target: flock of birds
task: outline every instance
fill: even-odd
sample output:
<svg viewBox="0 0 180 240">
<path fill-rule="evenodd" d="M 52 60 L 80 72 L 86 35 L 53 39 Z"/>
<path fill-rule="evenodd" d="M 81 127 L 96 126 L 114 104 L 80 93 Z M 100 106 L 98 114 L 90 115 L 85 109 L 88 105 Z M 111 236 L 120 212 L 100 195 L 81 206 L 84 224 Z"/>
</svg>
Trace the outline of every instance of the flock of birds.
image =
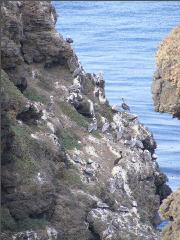
<svg viewBox="0 0 180 240">
<path fill-rule="evenodd" d="M 79 104 L 83 99 L 82 95 L 81 94 L 82 89 L 81 80 L 81 76 L 85 74 L 85 72 L 82 66 L 79 61 L 79 67 L 74 70 L 73 75 L 72 75 L 74 79 L 73 81 L 73 85 L 69 87 L 69 95 L 67 99 L 65 100 L 70 103 L 77 109 Z M 105 104 L 107 101 L 103 90 L 104 88 L 104 84 L 105 84 L 103 76 L 103 72 L 101 72 L 97 75 L 93 73 L 92 76 L 95 84 L 94 93 L 94 97 L 98 97 L 99 99 L 100 104 Z M 93 102 L 89 99 L 89 104 L 91 109 L 92 115 L 91 113 L 92 121 L 88 127 L 88 132 L 90 133 L 97 130 L 98 126 L 97 119 L 94 112 Z M 111 107 L 113 112 L 115 113 L 120 112 L 123 110 L 126 112 L 130 112 L 130 108 L 128 104 L 125 101 L 123 97 L 122 100 L 122 104 L 120 105 L 114 105 Z M 103 125 L 101 130 L 103 134 L 104 133 L 109 129 L 111 124 L 110 124 L 106 118 L 102 118 L 103 120 Z M 137 146 L 143 149 L 142 142 L 135 139 L 132 139 L 132 141 L 131 145 L 133 146 Z M 120 139 L 122 136 L 122 130 L 120 127 L 117 133 L 117 139 Z M 67 36 L 66 41 L 67 43 L 71 44 L 73 43 L 73 39 L 69 36 Z M 138 116 L 136 116 L 130 120 L 134 121 L 137 117 Z"/>
</svg>

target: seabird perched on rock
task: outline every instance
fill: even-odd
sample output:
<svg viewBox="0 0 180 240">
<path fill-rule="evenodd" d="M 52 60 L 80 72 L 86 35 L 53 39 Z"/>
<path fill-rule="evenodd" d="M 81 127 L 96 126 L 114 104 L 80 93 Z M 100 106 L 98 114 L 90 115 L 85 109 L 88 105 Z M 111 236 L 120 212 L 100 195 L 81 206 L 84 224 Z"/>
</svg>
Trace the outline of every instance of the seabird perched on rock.
<svg viewBox="0 0 180 240">
<path fill-rule="evenodd" d="M 155 160 L 159 157 L 154 153 L 152 156 L 152 159 Z"/>
<path fill-rule="evenodd" d="M 72 38 L 68 36 L 66 39 L 66 42 L 70 44 L 73 43 L 73 39 Z"/>
<path fill-rule="evenodd" d="M 125 102 L 123 97 L 122 100 L 123 102 L 121 106 L 123 110 L 128 111 L 130 111 L 130 108 Z"/>
<path fill-rule="evenodd" d="M 80 93 L 81 89 L 81 84 L 79 83 L 80 84 L 75 84 L 71 85 L 68 89 L 69 93 L 75 92 L 76 93 Z"/>
<path fill-rule="evenodd" d="M 95 97 L 99 97 L 99 87 L 97 86 L 96 85 L 93 92 L 94 96 Z"/>
<path fill-rule="evenodd" d="M 104 88 L 104 83 L 105 83 L 103 75 L 103 74 L 102 70 L 98 75 L 97 80 L 97 85 L 101 87 L 102 88 Z"/>
<path fill-rule="evenodd" d="M 51 114 L 54 110 L 54 98 L 51 94 L 50 98 L 50 102 L 47 104 L 47 109 L 46 107 L 47 112 L 51 112 Z"/>
<path fill-rule="evenodd" d="M 92 131 L 96 131 L 97 129 L 97 120 L 94 116 L 93 121 L 94 122 L 90 123 L 90 125 L 88 127 L 88 132 L 91 133 Z"/>
<path fill-rule="evenodd" d="M 66 100 L 68 103 L 73 103 L 73 102 L 75 98 L 75 97 L 74 93 L 73 93 L 69 95 Z"/>
<path fill-rule="evenodd" d="M 73 84 L 77 85 L 81 83 L 81 79 L 80 76 L 76 76 L 73 80 Z"/>
<path fill-rule="evenodd" d="M 99 91 L 99 100 L 100 104 L 104 104 L 108 101 L 107 100 L 104 93 L 100 90 Z"/>
<path fill-rule="evenodd" d="M 106 119 L 105 123 L 103 125 L 102 129 L 102 133 L 103 133 L 108 130 L 108 129 L 110 126 L 110 125 L 107 119 Z"/>
<path fill-rule="evenodd" d="M 74 70 L 72 77 L 73 75 L 74 79 L 76 77 L 81 74 L 82 74 L 83 70 L 81 66 L 77 68 Z"/>
<path fill-rule="evenodd" d="M 122 151 L 119 151 L 120 155 L 120 157 L 119 157 L 114 161 L 114 165 L 118 165 L 119 161 L 121 160 L 123 156 L 122 155 Z"/>
</svg>

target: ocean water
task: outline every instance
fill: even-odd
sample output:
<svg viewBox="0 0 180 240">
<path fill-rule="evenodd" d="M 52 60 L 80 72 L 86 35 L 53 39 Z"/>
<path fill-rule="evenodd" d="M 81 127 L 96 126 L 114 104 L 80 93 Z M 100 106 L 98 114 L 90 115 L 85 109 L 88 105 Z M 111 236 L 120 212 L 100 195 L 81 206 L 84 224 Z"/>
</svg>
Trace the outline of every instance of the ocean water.
<svg viewBox="0 0 180 240">
<path fill-rule="evenodd" d="M 158 45 L 165 37 L 171 29 L 180 23 L 180 2 L 176 1 L 154 1 L 150 2 L 142 1 L 133 2 L 125 1 L 120 2 L 116 1 L 89 1 L 85 2 L 81 1 L 54 1 L 53 3 L 59 16 L 56 26 L 56 28 L 64 37 L 71 36 L 74 41 L 73 46 L 82 64 L 87 72 L 96 72 L 103 71 L 106 82 L 106 94 L 111 104 L 117 104 L 121 103 L 120 99 L 124 97 L 131 108 L 132 112 L 139 115 L 140 121 L 146 125 L 153 133 L 158 145 L 156 152 L 158 156 L 158 162 L 162 171 L 166 173 L 169 179 L 169 184 L 173 190 L 180 186 L 180 121 L 176 119 L 172 119 L 172 116 L 168 114 L 161 114 L 154 111 L 151 93 L 151 89 L 152 77 L 155 70 L 155 55 Z"/>
</svg>

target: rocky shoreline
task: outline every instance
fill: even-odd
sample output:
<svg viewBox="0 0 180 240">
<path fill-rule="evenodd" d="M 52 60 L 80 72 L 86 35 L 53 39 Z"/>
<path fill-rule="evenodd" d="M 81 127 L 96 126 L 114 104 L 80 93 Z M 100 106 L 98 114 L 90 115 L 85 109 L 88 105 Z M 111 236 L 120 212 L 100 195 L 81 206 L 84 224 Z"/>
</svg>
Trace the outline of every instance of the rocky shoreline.
<svg viewBox="0 0 180 240">
<path fill-rule="evenodd" d="M 160 172 L 155 153 L 156 143 L 151 132 L 139 121 L 138 117 L 127 111 L 110 106 L 106 98 L 104 89 L 105 81 L 102 74 L 87 73 L 79 61 L 69 41 L 54 30 L 57 17 L 54 7 L 49 1 L 9 1 L 2 4 L 2 57 L 1 86 L 2 98 L 1 103 L 2 113 L 2 239 L 23 239 L 94 240 L 105 239 L 120 240 L 151 240 L 159 239 L 159 233 L 156 227 L 159 222 L 158 210 L 161 202 L 172 192 L 166 184 L 168 178 Z"/>
<path fill-rule="evenodd" d="M 156 56 L 156 61 L 157 69 L 154 75 L 152 87 L 152 92 L 155 108 L 156 111 L 163 112 L 167 112 L 173 114 L 174 117 L 180 118 L 180 67 L 179 63 L 180 59 L 180 48 L 179 50 L 180 43 L 180 26 L 176 26 L 170 33 L 159 46 Z"/>
</svg>

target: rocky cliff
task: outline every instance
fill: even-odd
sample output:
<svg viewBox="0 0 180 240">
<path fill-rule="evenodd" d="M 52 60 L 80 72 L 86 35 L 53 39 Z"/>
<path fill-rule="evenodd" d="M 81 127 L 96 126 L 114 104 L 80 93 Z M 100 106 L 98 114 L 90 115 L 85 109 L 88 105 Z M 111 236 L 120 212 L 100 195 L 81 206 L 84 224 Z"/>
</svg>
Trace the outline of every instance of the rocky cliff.
<svg viewBox="0 0 180 240">
<path fill-rule="evenodd" d="M 155 108 L 156 111 L 163 112 L 167 112 L 171 113 L 176 117 L 180 118 L 180 26 L 176 26 L 172 31 L 160 45 L 156 57 L 157 71 L 155 72 L 152 87 L 152 91 Z"/>
<path fill-rule="evenodd" d="M 94 240 L 102 239 L 121 240 L 141 240 L 160 239 L 155 227 L 158 222 L 158 216 L 157 212 L 161 201 L 171 192 L 166 184 L 167 178 L 159 169 L 155 153 L 156 144 L 151 132 L 141 124 L 136 116 L 128 112 L 111 107 L 105 96 L 103 74 L 87 73 L 83 68 L 70 44 L 71 40 L 67 39 L 55 31 L 56 13 L 50 2 L 46 1 L 8 1 L 2 4 L 2 59 L 1 84 L 2 132 L 2 218 L 2 239 L 23 239 Z"/>
<path fill-rule="evenodd" d="M 180 238 L 180 189 L 177 189 L 176 191 L 171 194 L 168 198 L 164 200 L 162 205 L 161 206 L 160 211 L 161 213 L 165 219 L 169 220 L 169 223 L 165 228 L 162 233 L 162 240 L 179 240 Z"/>
</svg>

